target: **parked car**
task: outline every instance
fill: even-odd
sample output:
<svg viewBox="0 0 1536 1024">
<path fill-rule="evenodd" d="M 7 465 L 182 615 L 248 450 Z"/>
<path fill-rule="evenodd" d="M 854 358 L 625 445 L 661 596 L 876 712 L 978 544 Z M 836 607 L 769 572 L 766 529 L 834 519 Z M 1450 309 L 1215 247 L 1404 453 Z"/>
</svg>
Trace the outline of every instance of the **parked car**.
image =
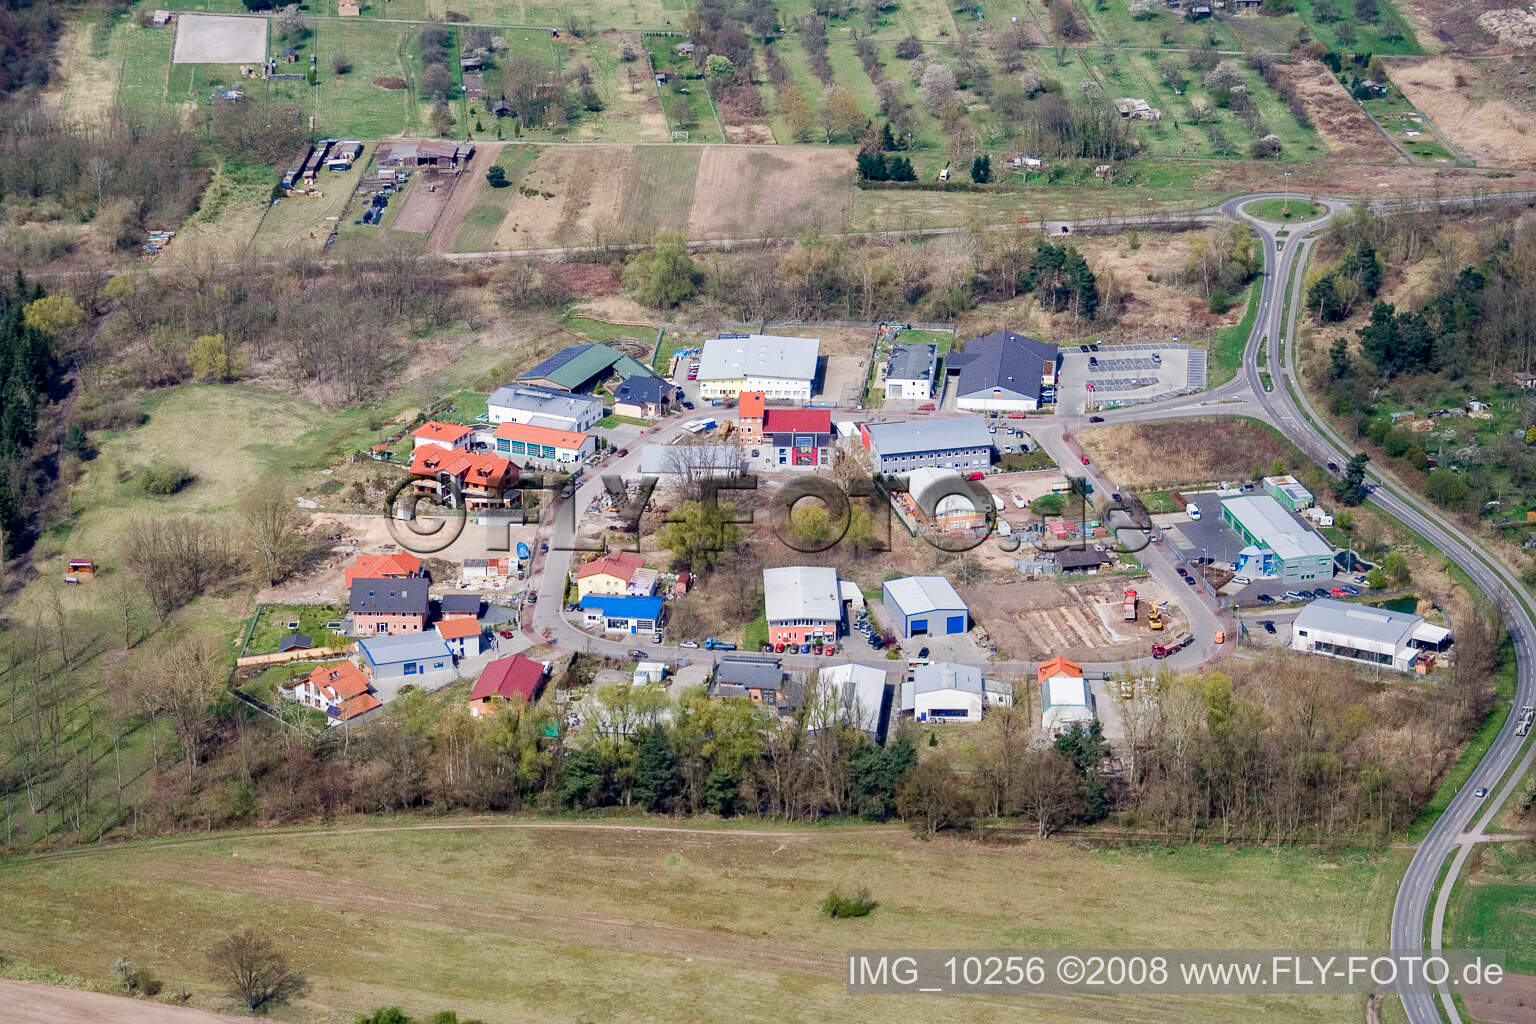
<svg viewBox="0 0 1536 1024">
<path fill-rule="evenodd" d="M 512 630 L 504 629 L 498 634 L 505 639 L 512 639 L 515 635 Z"/>
<path fill-rule="evenodd" d="M 637 661 L 647 659 L 648 655 L 646 651 L 638 649 L 634 649 L 629 652 L 629 657 Z"/>
<path fill-rule="evenodd" d="M 1272 604 L 1276 603 L 1276 599 L 1271 594 L 1265 593 L 1258 594 L 1257 600 L 1263 604 Z"/>
<path fill-rule="evenodd" d="M 696 649 L 700 645 L 695 641 L 687 640 L 677 645 L 681 648 L 692 649 Z"/>
<path fill-rule="evenodd" d="M 1116 503 L 1123 503 L 1124 499 L 1123 496 L 1120 492 L 1112 492 L 1111 496 L 1111 500 Z"/>
<path fill-rule="evenodd" d="M 1253 581 L 1251 577 L 1239 575 L 1233 578 L 1231 582 L 1239 586 L 1245 586 L 1250 585 Z"/>
<path fill-rule="evenodd" d="M 936 411 L 936 404 L 932 402 L 927 402 L 922 404 L 918 408 L 919 411 Z"/>
<path fill-rule="evenodd" d="M 1191 575 L 1186 575 L 1184 578 L 1185 583 L 1190 586 L 1195 586 L 1197 582 L 1195 577 Z"/>
<path fill-rule="evenodd" d="M 1302 600 L 1306 596 L 1303 592 L 1295 590 L 1287 590 L 1283 596 L 1284 600 L 1289 601 L 1297 601 Z"/>
<path fill-rule="evenodd" d="M 925 646 L 920 648 L 917 654 L 917 659 L 927 659 L 930 655 L 930 651 L 928 647 Z"/>
<path fill-rule="evenodd" d="M 629 452 L 627 448 L 619 448 L 616 453 L 616 456 L 620 458 L 627 456 Z"/>
<path fill-rule="evenodd" d="M 1311 595 L 1315 598 L 1321 599 L 1329 597 L 1329 591 L 1325 588 L 1319 587 L 1311 590 Z"/>
<path fill-rule="evenodd" d="M 530 592 L 527 596 L 527 602 L 530 604 L 536 604 L 538 599 L 537 593 Z"/>
<path fill-rule="evenodd" d="M 1090 459 L 1088 456 L 1085 455 L 1081 457 L 1081 464 L 1086 466 L 1091 464 Z"/>
<path fill-rule="evenodd" d="M 1336 598 L 1340 598 L 1348 596 L 1346 591 L 1341 587 L 1334 587 L 1329 590 L 1329 596 Z"/>
<path fill-rule="evenodd" d="M 785 648 L 785 644 L 781 642 L 774 645 L 774 652 L 780 654 L 784 653 Z"/>
<path fill-rule="evenodd" d="M 1330 460 L 1327 464 L 1327 469 L 1331 472 L 1335 474 L 1339 472 L 1339 467 L 1337 463 Z"/>
<path fill-rule="evenodd" d="M 885 645 L 883 641 L 879 636 L 871 638 L 870 645 L 876 651 L 882 650 Z"/>
<path fill-rule="evenodd" d="M 684 400 L 681 404 L 684 409 L 691 411 L 695 409 L 695 405 L 692 401 Z"/>
<path fill-rule="evenodd" d="M 804 654 L 809 654 L 812 646 L 808 643 L 803 643 L 800 645 L 800 649 L 799 653 Z"/>
<path fill-rule="evenodd" d="M 1261 624 L 1267 633 L 1272 635 L 1277 632 L 1276 627 L 1274 622 L 1270 620 L 1264 620 Z"/>
<path fill-rule="evenodd" d="M 547 542 L 542 542 L 540 546 L 540 553 L 546 553 L 550 550 Z"/>
<path fill-rule="evenodd" d="M 1352 585 L 1346 585 L 1340 588 L 1346 595 L 1352 597 L 1361 595 L 1362 591 L 1360 588 Z"/>
</svg>

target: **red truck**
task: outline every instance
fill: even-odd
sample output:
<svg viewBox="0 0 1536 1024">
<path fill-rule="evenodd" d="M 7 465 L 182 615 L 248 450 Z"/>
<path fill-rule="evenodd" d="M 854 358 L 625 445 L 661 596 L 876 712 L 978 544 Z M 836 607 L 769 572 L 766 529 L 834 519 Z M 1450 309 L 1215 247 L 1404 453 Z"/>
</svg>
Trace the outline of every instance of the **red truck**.
<svg viewBox="0 0 1536 1024">
<path fill-rule="evenodd" d="M 1161 660 L 1183 649 L 1193 643 L 1193 636 L 1185 633 L 1169 645 L 1154 643 L 1151 648 L 1151 656 L 1156 660 Z"/>
</svg>

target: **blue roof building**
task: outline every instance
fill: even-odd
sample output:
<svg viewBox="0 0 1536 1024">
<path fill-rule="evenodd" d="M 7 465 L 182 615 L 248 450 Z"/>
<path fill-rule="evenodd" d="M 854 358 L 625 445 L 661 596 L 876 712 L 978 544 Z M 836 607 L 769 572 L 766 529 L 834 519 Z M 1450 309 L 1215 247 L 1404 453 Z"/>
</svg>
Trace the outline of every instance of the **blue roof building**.
<svg viewBox="0 0 1536 1024">
<path fill-rule="evenodd" d="M 660 629 L 664 614 L 664 598 L 654 596 L 625 596 L 589 594 L 580 601 L 580 607 L 585 615 L 585 623 L 588 627 L 601 626 L 604 632 L 636 634 Z"/>
</svg>

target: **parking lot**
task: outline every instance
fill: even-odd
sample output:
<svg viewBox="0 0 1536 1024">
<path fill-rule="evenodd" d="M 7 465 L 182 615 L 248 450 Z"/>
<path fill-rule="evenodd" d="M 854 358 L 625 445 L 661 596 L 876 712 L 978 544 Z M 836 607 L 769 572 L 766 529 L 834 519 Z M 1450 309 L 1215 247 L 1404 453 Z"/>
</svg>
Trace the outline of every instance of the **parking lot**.
<svg viewBox="0 0 1536 1024">
<path fill-rule="evenodd" d="M 1130 345 L 1066 347 L 1062 349 L 1057 399 L 1059 412 L 1084 413 L 1090 397 L 1096 409 L 1147 402 L 1177 394 L 1204 389 L 1206 383 L 1205 350 L 1192 350 L 1181 344 Z"/>
</svg>

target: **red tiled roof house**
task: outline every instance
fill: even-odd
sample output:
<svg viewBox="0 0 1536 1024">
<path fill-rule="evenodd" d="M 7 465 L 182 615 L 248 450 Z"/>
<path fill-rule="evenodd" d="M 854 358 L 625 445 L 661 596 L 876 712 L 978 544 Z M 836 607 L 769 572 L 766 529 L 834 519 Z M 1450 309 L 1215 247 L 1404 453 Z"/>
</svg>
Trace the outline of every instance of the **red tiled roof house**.
<svg viewBox="0 0 1536 1024">
<path fill-rule="evenodd" d="M 494 715 L 501 705 L 515 696 L 528 703 L 536 699 L 541 688 L 546 670 L 546 665 L 520 655 L 495 660 L 487 664 L 472 689 L 470 700 L 470 710 L 473 717 Z"/>
</svg>

